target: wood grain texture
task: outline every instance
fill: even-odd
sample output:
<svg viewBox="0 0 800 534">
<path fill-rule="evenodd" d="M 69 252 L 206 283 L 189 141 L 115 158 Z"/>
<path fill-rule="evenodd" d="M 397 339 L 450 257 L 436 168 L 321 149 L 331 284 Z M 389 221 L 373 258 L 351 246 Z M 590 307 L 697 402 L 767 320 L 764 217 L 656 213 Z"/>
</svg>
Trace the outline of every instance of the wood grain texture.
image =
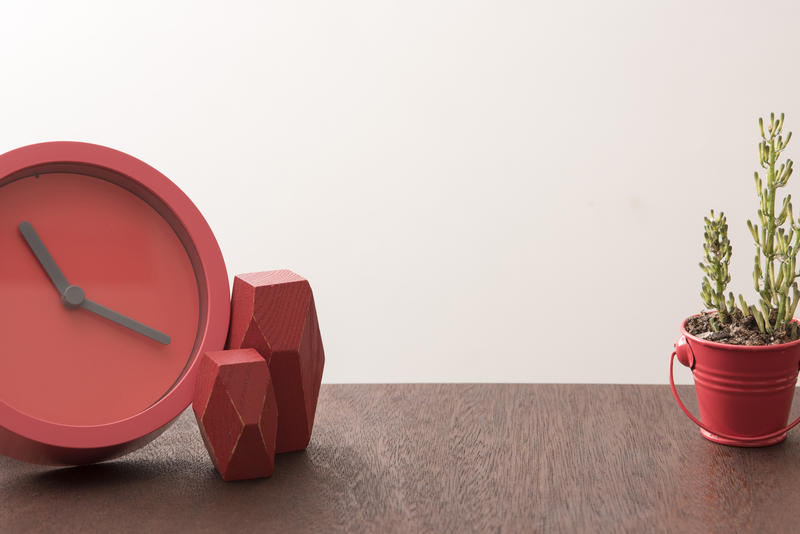
<svg viewBox="0 0 800 534">
<path fill-rule="evenodd" d="M 198 369 L 192 406 L 200 432 L 211 459 L 223 479 L 229 481 L 271 476 L 273 472 L 278 418 L 278 410 L 268 364 L 254 348 L 206 352 L 202 357 Z"/>
<path fill-rule="evenodd" d="M 312 289 L 308 281 L 289 270 L 278 270 L 237 275 L 234 280 L 232 297 L 230 331 L 227 345 L 228 349 L 251 348 L 257 350 L 269 364 L 279 411 L 276 453 L 304 450 L 308 445 L 312 432 L 325 358 Z"/>
<path fill-rule="evenodd" d="M 98 531 L 143 532 L 291 531 L 296 532 L 519 532 L 542 531 L 569 532 L 778 532 L 797 531 L 792 511 L 800 492 L 800 435 L 792 433 L 784 443 L 764 449 L 732 449 L 705 441 L 675 405 L 667 386 L 575 385 L 323 385 L 313 437 L 307 451 L 277 456 L 273 478 L 224 484 L 212 469 L 190 411 L 183 414 L 174 426 L 149 446 L 117 461 L 81 468 L 51 470 L 0 458 L 0 532 L 83 532 Z M 682 395 L 694 409 L 691 387 L 682 387 Z"/>
</svg>

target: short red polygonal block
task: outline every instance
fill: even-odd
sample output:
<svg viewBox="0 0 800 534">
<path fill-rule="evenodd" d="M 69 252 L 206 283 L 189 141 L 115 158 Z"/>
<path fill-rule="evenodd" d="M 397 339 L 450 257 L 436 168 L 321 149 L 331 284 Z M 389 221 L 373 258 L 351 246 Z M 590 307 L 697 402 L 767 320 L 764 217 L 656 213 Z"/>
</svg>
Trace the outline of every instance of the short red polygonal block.
<svg viewBox="0 0 800 534">
<path fill-rule="evenodd" d="M 267 363 L 257 351 L 252 349 L 207 352 L 203 355 L 198 370 L 194 395 L 193 408 L 204 441 L 212 461 L 224 480 L 228 481 L 271 476 L 273 471 L 278 418 L 278 410 L 269 369 Z"/>
<path fill-rule="evenodd" d="M 305 449 L 310 441 L 322 376 L 325 358 L 312 290 L 307 280 L 288 270 L 281 270 L 239 275 L 233 280 L 232 311 L 228 348 L 254 348 L 267 360 L 271 371 L 279 413 L 276 453 L 280 453 Z"/>
</svg>

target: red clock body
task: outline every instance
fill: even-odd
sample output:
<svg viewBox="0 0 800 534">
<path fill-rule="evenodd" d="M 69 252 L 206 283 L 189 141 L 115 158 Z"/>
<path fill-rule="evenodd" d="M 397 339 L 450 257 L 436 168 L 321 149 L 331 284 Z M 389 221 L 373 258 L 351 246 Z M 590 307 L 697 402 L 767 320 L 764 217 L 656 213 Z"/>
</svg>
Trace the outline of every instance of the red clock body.
<svg viewBox="0 0 800 534">
<path fill-rule="evenodd" d="M 166 177 L 140 160 L 108 148 L 84 143 L 60 142 L 27 146 L 0 156 L 0 453 L 35 463 L 74 465 L 112 458 L 143 445 L 158 435 L 191 402 L 197 355 L 224 347 L 229 317 L 229 282 L 220 250 L 206 221 L 185 194 Z"/>
</svg>

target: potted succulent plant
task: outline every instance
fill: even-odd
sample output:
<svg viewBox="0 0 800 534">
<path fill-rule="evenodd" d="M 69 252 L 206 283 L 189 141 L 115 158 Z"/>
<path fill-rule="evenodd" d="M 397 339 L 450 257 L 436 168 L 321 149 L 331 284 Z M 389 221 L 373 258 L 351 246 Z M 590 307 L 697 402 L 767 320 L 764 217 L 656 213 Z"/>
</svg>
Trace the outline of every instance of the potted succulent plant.
<svg viewBox="0 0 800 534">
<path fill-rule="evenodd" d="M 760 135 L 758 151 L 762 173 L 756 172 L 754 179 L 758 197 L 757 222 L 746 221 L 756 247 L 753 281 L 756 297 L 750 305 L 740 293 L 737 300 L 732 292 L 726 293 L 732 249 L 727 233 L 728 225 L 724 214 L 712 212 L 705 218 L 703 276 L 700 295 L 708 310 L 685 319 L 681 325 L 681 334 L 670 359 L 670 385 L 677 402 L 688 417 L 700 427 L 702 435 L 713 442 L 738 446 L 763 446 L 781 442 L 786 436 L 786 432 L 800 422 L 800 418 L 787 425 L 800 363 L 800 329 L 794 315 L 800 301 L 797 256 L 800 251 L 800 219 L 794 218 L 790 194 L 779 199 L 779 190 L 786 186 L 793 170 L 791 159 L 780 162 L 792 134 L 783 135 L 784 116 L 771 114 L 768 123 L 759 118 Z M 672 370 L 675 357 L 693 371 L 700 418 L 696 418 L 683 404 L 675 388 Z"/>
</svg>

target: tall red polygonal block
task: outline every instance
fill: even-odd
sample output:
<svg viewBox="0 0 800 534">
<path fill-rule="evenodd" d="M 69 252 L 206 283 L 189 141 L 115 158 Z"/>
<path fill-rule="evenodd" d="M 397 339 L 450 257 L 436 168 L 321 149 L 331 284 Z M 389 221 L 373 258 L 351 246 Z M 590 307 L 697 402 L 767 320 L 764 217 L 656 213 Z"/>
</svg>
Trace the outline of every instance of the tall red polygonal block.
<svg viewBox="0 0 800 534">
<path fill-rule="evenodd" d="M 213 463 L 225 481 L 272 476 L 273 471 L 278 418 L 278 410 L 269 370 L 267 363 L 255 349 L 206 352 L 202 357 L 196 379 L 193 407 L 203 439 Z"/>
<path fill-rule="evenodd" d="M 231 323 L 228 342 L 229 349 L 255 348 L 269 364 L 275 390 L 279 414 L 276 452 L 280 453 L 305 449 L 310 441 L 324 365 L 324 353 L 312 290 L 307 280 L 288 270 L 278 270 L 236 276 L 233 287 Z"/>
</svg>

